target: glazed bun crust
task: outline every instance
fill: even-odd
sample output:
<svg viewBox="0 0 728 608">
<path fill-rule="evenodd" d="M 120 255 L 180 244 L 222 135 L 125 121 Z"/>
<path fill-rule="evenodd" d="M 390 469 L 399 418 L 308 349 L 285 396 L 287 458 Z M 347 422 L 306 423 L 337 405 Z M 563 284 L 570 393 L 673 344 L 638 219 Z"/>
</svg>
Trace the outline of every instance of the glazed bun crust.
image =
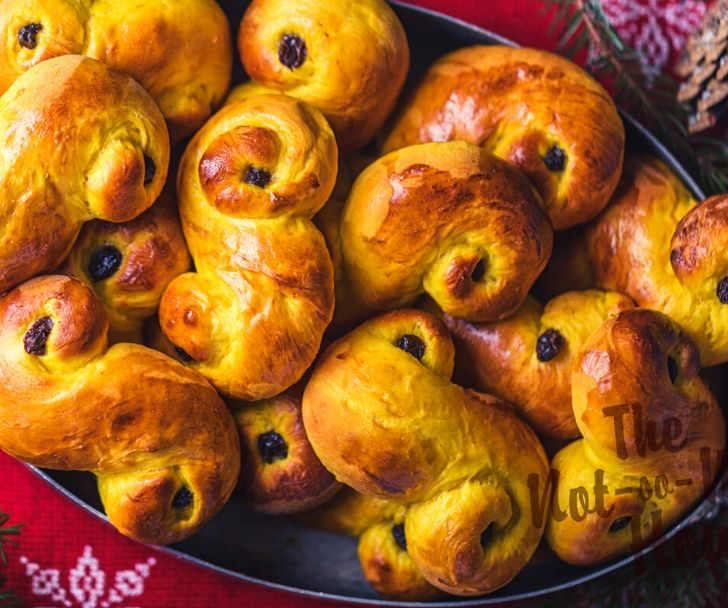
<svg viewBox="0 0 728 608">
<path fill-rule="evenodd" d="M 98 477 L 99 491 L 110 522 L 121 532 L 143 542 L 162 544 L 177 542 L 195 532 L 221 508 L 235 487 L 240 466 L 240 450 L 235 425 L 223 401 L 199 374 L 152 350 L 131 343 L 107 347 L 108 322 L 102 305 L 88 286 L 75 279 L 58 275 L 36 278 L 16 288 L 0 299 L 0 338 L 4 347 L 0 355 L 0 447 L 10 454 L 33 465 L 54 469 L 91 471 Z"/>
<path fill-rule="evenodd" d="M 540 540 L 543 523 L 532 517 L 527 478 L 532 474 L 544 485 L 548 474 L 548 462 L 536 435 L 496 398 L 466 390 L 450 382 L 455 349 L 444 325 L 434 317 L 423 312 L 405 309 L 374 318 L 329 347 L 318 363 L 303 395 L 304 424 L 313 448 L 325 466 L 341 481 L 359 492 L 407 505 L 404 526 L 408 553 L 427 582 L 441 590 L 462 595 L 476 595 L 493 591 L 509 582 L 529 560 Z"/>
<path fill-rule="evenodd" d="M 660 311 L 677 321 L 698 344 L 703 366 L 711 366 L 728 361 L 728 303 L 728 231 L 728 199 L 722 195 L 711 198 L 698 205 L 684 186 L 665 164 L 655 158 L 635 157 L 626 162 L 624 178 L 617 193 L 607 209 L 588 230 L 590 260 L 600 286 L 620 291 L 632 297 L 639 306 Z"/>
<path fill-rule="evenodd" d="M 571 382 L 571 368 L 585 341 L 612 315 L 634 307 L 630 299 L 616 292 L 595 291 L 569 292 L 555 298 L 543 306 L 530 296 L 516 314 L 500 322 L 475 324 L 444 315 L 444 322 L 452 334 L 456 347 L 455 377 L 467 385 L 509 401 L 542 438 L 569 439 L 580 436 L 572 409 Z"/>
<path fill-rule="evenodd" d="M 150 207 L 162 190 L 169 161 L 169 142 L 164 120 L 156 105 L 143 88 L 127 76 L 109 69 L 103 64 L 85 57 L 68 55 L 41 63 L 20 76 L 0 99 L 0 145 L 4 151 L 0 161 L 0 279 L 0 293 L 36 275 L 55 269 L 68 254 L 84 222 L 96 218 L 113 222 L 129 221 Z"/>
<path fill-rule="evenodd" d="M 300 391 L 293 388 L 276 397 L 251 403 L 238 402 L 233 404 L 233 413 L 240 435 L 243 466 L 237 492 L 257 510 L 268 513 L 287 514 L 296 513 L 314 508 L 330 499 L 340 488 L 333 475 L 325 469 L 314 453 L 306 434 L 302 420 Z"/>
<path fill-rule="evenodd" d="M 142 342 L 142 327 L 146 319 L 156 314 L 163 291 L 171 280 L 189 269 L 191 262 L 180 224 L 175 198 L 165 190 L 154 205 L 144 213 L 130 222 L 116 223 L 94 220 L 85 224 L 66 261 L 60 270 L 89 284 L 102 302 L 109 318 L 110 329 L 109 338 L 111 342 Z"/>
<path fill-rule="evenodd" d="M 561 230 L 592 219 L 607 203 L 619 180 L 625 145 L 624 127 L 610 96 L 590 75 L 567 59 L 545 51 L 493 45 L 465 47 L 444 56 L 429 69 L 423 81 L 407 104 L 384 144 L 384 152 L 423 142 L 461 140 L 478 145 L 513 164 L 526 174 L 536 186 L 542 196 L 555 229 Z"/>
<path fill-rule="evenodd" d="M 333 267 L 323 237 L 310 220 L 329 197 L 336 179 L 337 151 L 334 136 L 320 112 L 286 95 L 255 95 L 224 107 L 196 134 L 184 153 L 178 175 L 178 195 L 183 229 L 196 270 L 177 277 L 167 287 L 160 305 L 159 316 L 162 329 L 173 345 L 185 351 L 189 365 L 201 372 L 219 391 L 234 399 L 251 400 L 273 397 L 297 382 L 313 361 L 334 310 Z"/>
<path fill-rule="evenodd" d="M 567 446 L 554 457 L 551 467 L 560 473 L 556 493 L 560 505 L 567 505 L 572 487 L 594 487 L 597 471 L 603 471 L 603 481 L 609 490 L 604 496 L 604 514 L 590 513 L 580 520 L 572 517 L 550 519 L 546 534 L 550 546 L 566 562 L 583 565 L 600 562 L 637 549 L 659 535 L 682 516 L 708 489 L 718 473 L 725 444 L 724 418 L 719 405 L 698 375 L 700 365 L 697 345 L 670 318 L 656 311 L 637 309 L 623 312 L 611 318 L 587 340 L 573 367 L 572 386 L 574 414 L 583 438 Z M 643 477 L 655 489 L 651 501 L 639 496 Z M 657 492 L 658 476 L 665 476 L 671 490 L 661 497 Z M 670 442 L 662 434 L 655 448 L 653 439 L 645 438 L 651 426 L 654 432 L 667 432 Z M 631 492 L 617 492 L 625 488 L 632 488 Z"/>
<path fill-rule="evenodd" d="M 130 75 L 144 87 L 158 104 L 167 121 L 172 141 L 178 141 L 198 128 L 222 100 L 229 85 L 232 68 L 232 44 L 228 21 L 222 10 L 214 0 L 179 0 L 158 2 L 99 0 L 92 2 L 78 2 L 70 0 L 4 0 L 0 18 L 0 30 L 7 34 L 0 45 L 0 93 L 6 90 L 24 71 L 41 62 L 62 55 L 73 54 L 91 57 Z"/>
<path fill-rule="evenodd" d="M 239 33 L 238 43 L 243 64 L 251 78 L 264 86 L 279 90 L 304 101 L 320 110 L 331 124 L 342 150 L 358 149 L 374 138 L 391 111 L 403 86 L 409 67 L 409 50 L 404 29 L 390 6 L 384 0 L 299 0 L 294 3 L 283 0 L 253 0 L 245 13 Z"/>
<path fill-rule="evenodd" d="M 537 195 L 525 178 L 508 164 L 476 146 L 462 142 L 423 144 L 402 149 L 381 157 L 366 168 L 355 181 L 343 211 L 340 237 L 344 264 L 353 296 L 369 309 L 382 311 L 411 304 L 423 293 L 428 293 L 446 313 L 475 321 L 497 320 L 512 314 L 520 306 L 551 253 L 553 234 L 549 221 Z"/>
</svg>

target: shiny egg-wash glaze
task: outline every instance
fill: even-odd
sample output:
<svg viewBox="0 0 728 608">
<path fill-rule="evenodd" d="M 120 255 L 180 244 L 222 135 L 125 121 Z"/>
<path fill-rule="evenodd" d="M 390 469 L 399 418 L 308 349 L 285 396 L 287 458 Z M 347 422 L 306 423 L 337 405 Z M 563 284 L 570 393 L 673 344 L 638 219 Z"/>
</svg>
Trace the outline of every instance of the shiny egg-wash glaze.
<svg viewBox="0 0 728 608">
<path fill-rule="evenodd" d="M 3 0 L 0 12 L 0 30 L 4 35 L 0 50 L 0 93 L 6 90 L 24 71 L 41 62 L 60 55 L 75 54 L 91 57 L 128 74 L 144 86 L 159 106 L 167 121 L 172 141 L 178 141 L 198 128 L 222 100 L 229 85 L 232 68 L 232 44 L 229 24 L 224 13 L 214 0 L 158 0 L 154 2 L 134 0 Z"/>
<path fill-rule="evenodd" d="M 131 220 L 150 207 L 162 190 L 169 161 L 169 143 L 165 123 L 156 105 L 142 87 L 126 75 L 111 70 L 102 63 L 81 56 L 64 56 L 44 62 L 24 73 L 0 98 L 0 215 L 0 292 L 36 275 L 55 269 L 68 254 L 84 222 L 95 218 L 117 222 Z"/>
<path fill-rule="evenodd" d="M 156 314 L 163 291 L 171 280 L 188 270 L 191 262 L 180 224 L 174 196 L 165 190 L 151 208 L 130 222 L 114 223 L 95 220 L 85 224 L 66 261 L 59 271 L 83 280 L 92 287 L 103 304 L 109 319 L 109 342 L 142 342 L 142 328 L 146 319 Z"/>
<path fill-rule="evenodd" d="M 389 499 L 408 506 L 403 523 L 408 553 L 427 582 L 444 591 L 467 596 L 492 592 L 509 582 L 529 561 L 541 538 L 545 521 L 532 512 L 527 477 L 534 476 L 543 488 L 548 476 L 548 460 L 533 431 L 497 398 L 463 389 L 450 381 L 454 363 L 454 346 L 445 326 L 436 318 L 421 311 L 405 309 L 374 318 L 333 344 L 320 359 L 304 392 L 303 411 L 305 428 L 316 454 L 337 479 L 364 494 Z"/>
<path fill-rule="evenodd" d="M 361 148 L 377 134 L 390 113 L 404 84 L 409 67 L 409 49 L 404 29 L 391 7 L 383 0 L 296 0 L 254 0 L 247 9 L 239 31 L 238 43 L 243 64 L 251 78 L 262 85 L 279 90 L 311 104 L 324 114 L 334 130 L 340 148 L 345 151 Z"/>
<path fill-rule="evenodd" d="M 241 439 L 242 469 L 237 491 L 255 510 L 269 513 L 284 514 L 296 513 L 317 507 L 332 497 L 340 488 L 333 475 L 325 469 L 312 449 L 304 428 L 301 410 L 301 389 L 295 387 L 273 398 L 250 403 L 242 402 L 231 403 L 233 413 Z"/>
<path fill-rule="evenodd" d="M 628 159 L 620 186 L 611 203 L 587 231 L 589 256 L 598 284 L 604 288 L 618 290 L 632 297 L 639 306 L 661 311 L 679 323 L 699 345 L 702 366 L 711 366 L 728 361 L 728 197 L 724 195 L 713 196 L 698 205 L 681 182 L 663 162 L 651 157 L 635 157 Z"/>
<path fill-rule="evenodd" d="M 309 525 L 334 533 L 359 537 L 357 553 L 364 576 L 376 591 L 386 597 L 398 600 L 411 601 L 434 599 L 444 594 L 427 582 L 409 555 L 404 527 L 404 520 L 407 507 L 394 501 L 361 494 L 348 487 L 344 486 L 335 497 L 316 509 L 299 515 L 298 519 Z"/>
<path fill-rule="evenodd" d="M 575 361 L 572 374 L 572 388 L 574 415 L 583 438 L 562 449 L 552 460 L 552 468 L 559 472 L 554 503 L 566 507 L 575 488 L 590 488 L 592 512 L 576 516 L 557 517 L 552 513 L 546 533 L 549 544 L 561 559 L 573 564 L 593 564 L 633 551 L 659 536 L 702 496 L 718 474 L 725 445 L 725 433 L 723 413 L 710 391 L 699 377 L 700 365 L 698 348 L 694 342 L 674 321 L 656 311 L 636 309 L 625 311 L 611 318 L 589 338 Z M 601 470 L 607 491 L 603 496 L 602 513 L 595 509 L 596 478 Z M 661 492 L 659 476 L 663 476 L 672 492 Z M 645 498 L 643 478 L 654 490 Z"/>
<path fill-rule="evenodd" d="M 162 330 L 172 343 L 184 352 L 188 363 L 204 375 L 223 393 L 235 399 L 254 400 L 275 396 L 298 381 L 316 357 L 324 330 L 332 318 L 334 302 L 333 267 L 323 237 L 310 220 L 328 198 L 336 180 L 337 148 L 332 131 L 319 111 L 286 95 L 256 95 L 225 106 L 195 136 L 183 155 L 178 176 L 178 195 L 183 229 L 197 271 L 173 279 L 162 297 L 159 314 Z"/>
<path fill-rule="evenodd" d="M 100 301 L 86 284 L 70 277 L 53 275 L 29 280 L 0 298 L 0 435 L 0 449 L 31 464 L 53 469 L 90 471 L 97 476 L 100 495 L 110 521 L 121 533 L 144 542 L 162 544 L 177 542 L 194 533 L 222 507 L 234 489 L 240 466 L 239 444 L 234 422 L 224 402 L 202 376 L 161 354 L 137 344 L 107 345 L 108 321 Z"/>
<path fill-rule="evenodd" d="M 557 297 L 543 306 L 530 296 L 514 315 L 502 321 L 490 323 L 472 323 L 444 315 L 443 320 L 452 334 L 456 346 L 455 377 L 459 382 L 509 401 L 542 438 L 569 439 L 580 436 L 572 409 L 571 388 L 571 366 L 585 341 L 611 316 L 634 306 L 629 298 L 618 293 L 589 290 L 581 292 L 570 292 Z"/>
<path fill-rule="evenodd" d="M 422 83 L 408 102 L 384 144 L 385 152 L 421 142 L 463 140 L 478 145 L 513 164 L 529 177 L 541 194 L 555 229 L 561 230 L 592 219 L 607 203 L 618 182 L 621 171 L 625 142 L 624 127 L 610 96 L 588 73 L 565 58 L 541 50 L 493 46 L 473 46 L 460 49 L 443 57 L 429 69 Z"/>
<path fill-rule="evenodd" d="M 537 194 L 524 176 L 504 161 L 474 145 L 463 142 L 417 144 L 392 152 L 373 162 L 355 180 L 342 214 L 340 236 L 344 265 L 352 295 L 370 310 L 384 311 L 411 304 L 423 293 L 429 294 L 446 313 L 473 321 L 499 320 L 516 311 L 547 262 L 552 248 L 553 230 Z"/>
</svg>

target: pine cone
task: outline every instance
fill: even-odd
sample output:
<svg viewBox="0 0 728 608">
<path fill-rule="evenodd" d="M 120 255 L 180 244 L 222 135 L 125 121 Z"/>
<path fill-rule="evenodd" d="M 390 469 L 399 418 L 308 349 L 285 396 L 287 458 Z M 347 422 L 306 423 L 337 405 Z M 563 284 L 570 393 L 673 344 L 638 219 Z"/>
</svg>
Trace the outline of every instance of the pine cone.
<svg viewBox="0 0 728 608">
<path fill-rule="evenodd" d="M 705 15 L 701 28 L 688 39 L 675 70 L 680 77 L 687 80 L 680 86 L 677 98 L 680 103 L 688 103 L 691 111 L 688 121 L 688 129 L 690 133 L 696 133 L 714 126 L 728 105 L 728 0 L 718 0 Z"/>
</svg>

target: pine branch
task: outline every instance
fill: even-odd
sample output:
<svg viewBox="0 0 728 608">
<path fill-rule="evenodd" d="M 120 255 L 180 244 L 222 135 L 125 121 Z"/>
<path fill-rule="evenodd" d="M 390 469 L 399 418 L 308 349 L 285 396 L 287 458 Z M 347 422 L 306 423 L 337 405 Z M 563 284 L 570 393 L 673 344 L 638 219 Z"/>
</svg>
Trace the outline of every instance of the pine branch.
<svg viewBox="0 0 728 608">
<path fill-rule="evenodd" d="M 17 546 L 17 542 L 14 537 L 20 534 L 23 525 L 6 526 L 11 516 L 0 512 L 0 565 L 7 565 L 7 556 L 5 551 L 7 546 Z M 0 607 L 5 608 L 9 608 L 19 605 L 18 600 L 11 591 L 1 591 L 6 582 L 5 577 L 0 572 Z"/>
<path fill-rule="evenodd" d="M 547 7 L 554 11 L 550 30 L 558 34 L 560 51 L 572 58 L 587 53 L 585 67 L 596 78 L 613 91 L 617 103 L 653 132 L 673 153 L 709 194 L 728 190 L 728 145 L 718 140 L 701 137 L 690 137 L 686 126 L 690 108 L 677 101 L 678 84 L 671 76 L 647 73 L 639 54 L 622 40 L 610 23 L 599 0 L 547 0 Z"/>
</svg>

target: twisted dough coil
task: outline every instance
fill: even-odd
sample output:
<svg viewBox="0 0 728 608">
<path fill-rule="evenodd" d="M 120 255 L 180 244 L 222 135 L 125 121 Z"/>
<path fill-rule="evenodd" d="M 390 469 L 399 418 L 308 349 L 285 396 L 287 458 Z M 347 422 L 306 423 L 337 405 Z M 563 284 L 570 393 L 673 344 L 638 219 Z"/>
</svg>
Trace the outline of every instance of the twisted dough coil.
<svg viewBox="0 0 728 608">
<path fill-rule="evenodd" d="M 422 142 L 460 140 L 479 145 L 516 166 L 530 178 L 541 194 L 555 229 L 561 230 L 592 219 L 607 203 L 618 182 L 621 171 L 625 142 L 624 127 L 610 96 L 588 73 L 565 58 L 540 50 L 499 46 L 468 46 L 444 56 L 430 68 L 421 84 L 407 104 L 384 144 L 385 152 Z"/>
<path fill-rule="evenodd" d="M 661 311 L 679 323 L 699 346 L 702 365 L 710 366 L 728 361 L 728 197 L 721 195 L 712 197 L 698 205 L 677 177 L 658 159 L 647 157 L 636 157 L 628 160 L 620 188 L 607 209 L 587 231 L 589 255 L 598 283 L 603 288 L 616 290 L 631 296 L 639 306 Z"/>
<path fill-rule="evenodd" d="M 85 224 L 66 261 L 60 270 L 89 284 L 101 301 L 108 315 L 110 327 L 109 338 L 111 342 L 142 342 L 142 327 L 146 319 L 156 314 L 163 291 L 171 280 L 189 269 L 191 261 L 182 232 L 174 198 L 169 192 L 165 191 L 152 207 L 134 220 L 117 224 L 95 220 Z"/>
<path fill-rule="evenodd" d="M 563 507 L 569 504 L 570 496 L 581 487 L 587 495 L 590 513 L 577 512 L 561 518 L 553 513 L 545 534 L 550 546 L 565 561 L 576 564 L 592 564 L 637 549 L 660 534 L 688 510 L 708 488 L 717 474 L 725 445 L 724 416 L 710 391 L 698 376 L 700 365 L 697 346 L 672 320 L 658 312 L 635 308 L 611 318 L 588 339 L 573 366 L 572 387 L 574 414 L 583 438 L 568 445 L 553 458 L 552 466 L 559 474 L 554 494 L 555 501 Z M 607 489 L 602 498 L 602 513 L 596 510 L 596 489 L 600 474 Z"/>
<path fill-rule="evenodd" d="M 253 0 L 246 11 L 239 31 L 238 44 L 243 65 L 252 79 L 267 87 L 274 88 L 306 102 L 320 110 L 331 124 L 342 151 L 361 148 L 376 135 L 392 109 L 403 86 L 409 67 L 409 49 L 404 29 L 388 3 L 383 0 L 298 0 L 294 3 L 283 0 Z"/>
<path fill-rule="evenodd" d="M 343 260 L 353 296 L 369 309 L 382 311 L 411 304 L 424 292 L 428 293 L 444 311 L 455 316 L 477 321 L 497 320 L 515 312 L 522 303 L 534 281 L 545 266 L 551 252 L 553 235 L 549 221 L 537 195 L 525 178 L 508 164 L 476 146 L 462 142 L 423 144 L 402 149 L 383 156 L 367 167 L 354 182 L 342 215 L 340 237 Z"/>
<path fill-rule="evenodd" d="M 0 93 L 4 92 L 22 73 L 38 63 L 60 55 L 76 54 L 91 57 L 130 75 L 144 87 L 158 104 L 167 121 L 172 141 L 178 141 L 198 128 L 221 101 L 229 85 L 232 68 L 232 41 L 226 16 L 214 0 L 176 0 L 172 2 L 120 2 L 108 0 L 4 0 L 0 18 L 0 31 L 6 33 L 0 46 Z"/>
<path fill-rule="evenodd" d="M 68 55 L 41 63 L 22 74 L 0 98 L 0 146 L 4 151 L 0 162 L 0 293 L 36 275 L 55 269 L 68 254 L 84 222 L 96 218 L 114 222 L 130 221 L 149 207 L 160 193 L 166 178 L 169 156 L 169 144 L 165 123 L 156 105 L 143 88 L 127 76 L 112 70 L 92 59 Z"/>
<path fill-rule="evenodd" d="M 590 291 L 569 292 L 553 299 L 543 306 L 530 296 L 514 315 L 502 321 L 491 323 L 475 324 L 444 315 L 443 320 L 453 336 L 456 348 L 455 375 L 463 384 L 508 400 L 542 438 L 571 439 L 579 435 L 571 404 L 571 367 L 583 344 L 602 324 L 608 317 L 634 306 L 630 299 L 617 292 Z"/>
<path fill-rule="evenodd" d="M 92 471 L 97 477 L 100 495 L 109 519 L 120 532 L 143 542 L 162 544 L 178 542 L 195 532 L 223 506 L 236 484 L 240 466 L 240 449 L 234 422 L 224 402 L 199 374 L 148 348 L 133 344 L 107 345 L 108 322 L 101 303 L 90 288 L 76 279 L 55 275 L 30 280 L 0 298 L 0 447 L 11 455 L 32 464 L 52 469 Z"/>
<path fill-rule="evenodd" d="M 333 498 L 318 508 L 299 515 L 298 519 L 309 525 L 331 532 L 359 537 L 358 555 L 364 576 L 376 591 L 388 598 L 404 601 L 421 601 L 438 597 L 443 593 L 428 583 L 419 571 L 407 551 L 407 544 L 403 524 L 407 507 L 389 500 L 363 495 L 345 486 Z"/>
<path fill-rule="evenodd" d="M 374 318 L 329 347 L 320 359 L 304 392 L 303 412 L 305 428 L 316 454 L 337 479 L 364 494 L 389 499 L 408 506 L 404 521 L 408 553 L 427 582 L 441 590 L 462 595 L 484 594 L 505 585 L 525 566 L 539 543 L 545 522 L 532 514 L 527 477 L 532 476 L 543 486 L 548 476 L 548 463 L 541 444 L 528 426 L 515 416 L 507 405 L 495 398 L 464 389 L 450 382 L 455 349 L 445 327 L 438 319 L 421 311 L 404 309 Z"/>
<path fill-rule="evenodd" d="M 334 136 L 320 112 L 286 95 L 255 95 L 224 107 L 195 135 L 182 158 L 178 178 L 178 194 L 183 230 L 197 271 L 174 278 L 161 298 L 159 316 L 163 332 L 184 354 L 189 363 L 228 396 L 248 401 L 275 396 L 298 381 L 313 361 L 325 329 L 332 317 L 334 301 L 333 268 L 323 237 L 310 220 L 327 199 L 336 179 L 337 151 Z"/>
</svg>

